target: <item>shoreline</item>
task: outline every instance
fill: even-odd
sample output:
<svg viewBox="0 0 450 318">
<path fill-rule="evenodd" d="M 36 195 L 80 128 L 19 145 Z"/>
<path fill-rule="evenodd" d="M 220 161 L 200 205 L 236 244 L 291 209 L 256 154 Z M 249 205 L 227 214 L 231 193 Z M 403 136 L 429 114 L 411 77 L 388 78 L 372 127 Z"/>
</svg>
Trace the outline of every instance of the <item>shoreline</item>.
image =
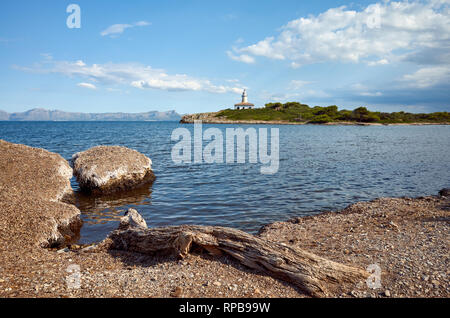
<svg viewBox="0 0 450 318">
<path fill-rule="evenodd" d="M 300 126 L 298 125 L 321 126 L 445 126 L 450 125 L 450 123 L 392 123 L 388 124 L 376 123 L 357 123 L 337 122 L 325 123 L 321 124 L 311 123 L 298 123 L 278 121 L 202 121 L 202 124 L 239 124 L 252 125 L 250 124 L 259 125 L 295 125 Z M 179 122 L 182 124 L 194 124 L 194 122 Z"/>
<path fill-rule="evenodd" d="M 57 248 L 41 244 L 51 240 L 57 225 L 60 237 L 70 234 L 65 231 L 76 214 L 76 209 L 73 205 L 60 202 L 59 191 L 66 189 L 69 176 L 59 168 L 62 164 L 66 167 L 64 159 L 42 149 L 1 142 L 2 150 L 17 149 L 2 152 L 1 161 L 10 165 L 0 165 L 0 189 L 0 207 L 3 212 L 0 216 L 0 266 L 0 297 L 224 297 L 245 298 L 280 297 L 284 298 L 309 297 L 294 285 L 247 267 L 227 255 L 212 255 L 202 252 L 192 252 L 182 259 L 165 255 L 147 255 L 131 251 L 108 248 L 107 239 L 100 243 L 87 247 L 71 244 L 68 240 Z M 350 290 L 330 293 L 329 297 L 450 297 L 448 257 L 450 229 L 450 197 L 448 190 L 440 195 L 411 198 L 381 198 L 366 202 L 358 202 L 338 211 L 324 212 L 313 216 L 301 217 L 269 224 L 262 227 L 255 238 L 293 249 L 301 249 L 332 261 L 364 270 L 370 264 L 378 263 L 382 271 L 382 288 L 369 289 L 364 282 L 360 282 Z M 82 279 L 80 288 L 69 288 L 66 283 L 68 268 L 74 265 L 78 266 Z M 35 195 L 45 197 L 50 189 L 53 193 L 48 202 L 36 202 Z M 36 177 L 34 169 L 47 169 Z M 64 215 L 60 215 L 61 207 L 69 211 Z M 27 167 L 19 173 L 15 172 L 18 167 Z M 31 181 L 34 189 L 20 188 L 30 186 Z M 45 182 L 49 183 L 49 187 L 41 187 Z M 17 185 L 4 190 L 11 183 Z"/>
<path fill-rule="evenodd" d="M 274 125 L 302 125 L 345 126 L 416 126 L 439 125 L 444 125 L 442 126 L 450 125 L 450 122 L 437 123 L 433 122 L 425 122 L 403 123 L 376 123 L 354 122 L 344 122 L 346 121 L 339 122 L 317 123 L 298 122 L 280 121 L 249 120 L 231 120 L 221 117 L 214 117 L 219 112 L 213 112 L 211 113 L 201 113 L 185 115 L 182 118 L 178 123 L 185 124 L 194 124 L 195 121 L 202 121 L 202 124 L 241 124 Z"/>
</svg>

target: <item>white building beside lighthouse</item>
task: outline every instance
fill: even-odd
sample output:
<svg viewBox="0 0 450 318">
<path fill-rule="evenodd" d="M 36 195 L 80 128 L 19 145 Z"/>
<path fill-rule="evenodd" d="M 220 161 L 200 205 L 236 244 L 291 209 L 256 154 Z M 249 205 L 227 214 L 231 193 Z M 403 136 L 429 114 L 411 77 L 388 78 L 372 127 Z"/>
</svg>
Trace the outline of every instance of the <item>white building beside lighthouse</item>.
<svg viewBox="0 0 450 318">
<path fill-rule="evenodd" d="M 236 110 L 245 109 L 252 109 L 254 108 L 254 104 L 248 102 L 247 93 L 245 89 L 244 90 L 242 96 L 242 102 L 234 105 L 234 106 Z"/>
</svg>

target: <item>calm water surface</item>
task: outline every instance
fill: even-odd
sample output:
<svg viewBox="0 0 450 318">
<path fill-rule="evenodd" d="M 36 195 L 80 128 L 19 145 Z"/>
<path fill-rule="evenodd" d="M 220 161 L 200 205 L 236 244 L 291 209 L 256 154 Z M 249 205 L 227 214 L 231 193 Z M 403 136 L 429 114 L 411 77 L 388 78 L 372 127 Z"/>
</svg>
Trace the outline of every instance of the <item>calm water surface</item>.
<svg viewBox="0 0 450 318">
<path fill-rule="evenodd" d="M 46 149 L 60 154 L 68 160 L 76 152 L 98 145 L 121 145 L 138 150 L 151 158 L 157 179 L 152 186 L 116 196 L 91 198 L 78 194 L 77 204 L 81 210 L 85 223 L 81 231 L 81 243 L 102 240 L 109 231 L 117 227 L 118 219 L 128 207 L 136 208 L 145 218 L 149 226 L 192 224 L 232 226 L 251 232 L 257 231 L 260 226 L 278 220 L 285 220 L 295 216 L 310 215 L 323 211 L 340 209 L 357 201 L 368 200 L 383 196 L 416 196 L 434 194 L 441 188 L 450 186 L 450 126 L 299 126 L 277 125 L 260 127 L 277 127 L 280 131 L 280 168 L 276 175 L 261 175 L 259 164 L 174 164 L 171 159 L 171 149 L 175 143 L 170 140 L 171 132 L 178 127 L 185 127 L 193 132 L 193 125 L 183 125 L 173 122 L 0 122 L 0 138 L 8 141 Z M 204 129 L 214 127 L 224 130 L 235 125 L 204 125 Z M 78 190 L 76 181 L 72 180 L 73 189 Z"/>
</svg>

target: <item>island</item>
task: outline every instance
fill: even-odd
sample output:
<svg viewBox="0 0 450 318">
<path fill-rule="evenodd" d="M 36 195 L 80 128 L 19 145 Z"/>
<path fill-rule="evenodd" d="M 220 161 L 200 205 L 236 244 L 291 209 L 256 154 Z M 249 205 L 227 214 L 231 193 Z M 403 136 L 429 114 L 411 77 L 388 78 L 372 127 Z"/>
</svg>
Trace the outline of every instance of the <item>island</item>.
<svg viewBox="0 0 450 318">
<path fill-rule="evenodd" d="M 192 114 L 183 116 L 180 123 L 192 123 L 197 120 L 202 121 L 203 123 L 226 124 L 240 123 L 245 124 L 316 124 L 339 125 L 367 125 L 414 124 L 418 125 L 435 124 L 444 124 L 446 125 L 450 123 L 450 112 L 418 113 L 410 113 L 402 111 L 389 113 L 385 112 L 374 112 L 369 110 L 365 107 L 359 107 L 351 111 L 345 109 L 339 110 L 338 106 L 334 105 L 325 107 L 319 106 L 312 107 L 298 102 L 289 102 L 285 103 L 267 103 L 264 108 L 242 109 L 227 109 L 216 112 Z"/>
</svg>

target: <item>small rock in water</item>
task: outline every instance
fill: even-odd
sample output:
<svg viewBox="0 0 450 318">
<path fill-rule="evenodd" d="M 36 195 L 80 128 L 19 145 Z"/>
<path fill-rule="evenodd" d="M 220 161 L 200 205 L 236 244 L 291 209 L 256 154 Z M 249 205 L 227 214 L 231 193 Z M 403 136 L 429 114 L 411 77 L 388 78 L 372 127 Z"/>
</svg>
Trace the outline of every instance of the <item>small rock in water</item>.
<svg viewBox="0 0 450 318">
<path fill-rule="evenodd" d="M 119 228 L 120 229 L 137 228 L 141 228 L 146 229 L 147 225 L 145 220 L 135 209 L 129 208 L 120 221 Z"/>
</svg>

